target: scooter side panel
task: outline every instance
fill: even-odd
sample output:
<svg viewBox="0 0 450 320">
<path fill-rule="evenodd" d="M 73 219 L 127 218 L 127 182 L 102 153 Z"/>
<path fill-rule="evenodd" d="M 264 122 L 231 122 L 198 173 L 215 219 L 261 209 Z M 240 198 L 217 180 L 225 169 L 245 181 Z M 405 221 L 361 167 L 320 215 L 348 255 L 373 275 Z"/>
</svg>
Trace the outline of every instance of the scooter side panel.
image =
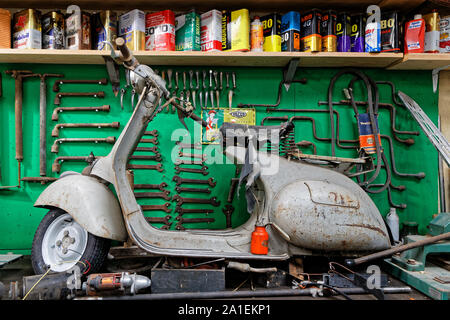
<svg viewBox="0 0 450 320">
<path fill-rule="evenodd" d="M 125 241 L 128 236 L 123 221 L 121 210 L 118 202 L 113 193 L 104 184 L 100 183 L 97 179 L 79 174 L 71 174 L 62 177 L 51 184 L 44 190 L 36 201 L 34 206 L 48 208 L 54 207 L 62 209 L 71 215 L 77 223 L 90 233 L 100 237 L 121 241 Z"/>
</svg>

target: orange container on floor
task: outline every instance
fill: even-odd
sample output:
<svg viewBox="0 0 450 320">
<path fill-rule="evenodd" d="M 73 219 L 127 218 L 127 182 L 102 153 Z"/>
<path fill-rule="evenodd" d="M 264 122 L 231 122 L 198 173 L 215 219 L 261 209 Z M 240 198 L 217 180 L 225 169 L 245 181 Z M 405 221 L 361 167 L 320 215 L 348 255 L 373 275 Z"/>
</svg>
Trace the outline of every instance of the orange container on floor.
<svg viewBox="0 0 450 320">
<path fill-rule="evenodd" d="M 269 236 L 264 226 L 255 226 L 255 230 L 252 234 L 251 241 L 251 252 L 252 254 L 256 254 L 267 255 L 268 253 L 268 244 Z"/>
<path fill-rule="evenodd" d="M 0 48 L 7 48 L 7 49 L 11 48 L 11 15 L 9 11 L 5 9 L 0 9 L 0 30 L 3 30 L 0 34 Z"/>
</svg>

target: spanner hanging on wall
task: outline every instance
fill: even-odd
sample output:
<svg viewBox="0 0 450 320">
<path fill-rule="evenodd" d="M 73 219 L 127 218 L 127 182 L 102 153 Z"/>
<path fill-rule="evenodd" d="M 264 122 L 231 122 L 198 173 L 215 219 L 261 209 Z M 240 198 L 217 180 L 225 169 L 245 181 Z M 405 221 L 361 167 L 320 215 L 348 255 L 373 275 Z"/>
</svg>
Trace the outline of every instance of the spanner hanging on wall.
<svg viewBox="0 0 450 320">
<path fill-rule="evenodd" d="M 115 96 L 116 98 L 120 88 L 120 80 L 119 65 L 115 63 L 113 59 L 109 56 L 103 56 L 103 57 L 105 61 L 107 71 L 112 85 L 112 89 Z"/>
</svg>

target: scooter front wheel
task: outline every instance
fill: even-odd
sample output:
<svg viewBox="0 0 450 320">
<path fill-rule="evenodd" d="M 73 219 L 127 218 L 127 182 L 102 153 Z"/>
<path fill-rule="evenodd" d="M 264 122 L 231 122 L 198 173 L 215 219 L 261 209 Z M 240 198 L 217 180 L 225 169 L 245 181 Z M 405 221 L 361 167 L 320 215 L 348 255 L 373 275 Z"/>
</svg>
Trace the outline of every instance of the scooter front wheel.
<svg viewBox="0 0 450 320">
<path fill-rule="evenodd" d="M 37 228 L 33 241 L 31 255 L 32 265 L 36 274 L 41 274 L 46 272 L 49 265 L 52 272 L 63 272 L 69 270 L 77 263 L 81 271 L 87 274 L 98 272 L 101 268 L 105 261 L 110 247 L 110 240 L 96 236 L 88 232 L 72 218 L 66 211 L 58 209 L 48 211 Z"/>
</svg>

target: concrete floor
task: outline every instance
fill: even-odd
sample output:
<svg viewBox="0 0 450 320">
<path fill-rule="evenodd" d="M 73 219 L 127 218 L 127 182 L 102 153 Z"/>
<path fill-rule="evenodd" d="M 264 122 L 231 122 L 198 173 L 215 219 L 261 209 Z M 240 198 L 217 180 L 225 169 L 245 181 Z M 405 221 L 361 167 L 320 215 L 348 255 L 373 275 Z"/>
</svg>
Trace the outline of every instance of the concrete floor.
<svg viewBox="0 0 450 320">
<path fill-rule="evenodd" d="M 0 281 L 9 289 L 9 282 L 20 280 L 23 276 L 34 275 L 33 269 L 32 269 L 30 256 L 25 255 L 13 262 L 7 264 L 0 268 Z M 412 288 L 412 292 L 407 294 L 390 294 L 386 295 L 386 299 L 393 300 L 429 300 L 431 299 L 416 290 Z M 291 296 L 287 297 L 256 298 L 259 300 L 344 300 L 343 296 L 320 297 L 304 296 Z M 373 295 L 351 295 L 351 298 L 355 300 L 377 300 Z M 394 278 L 390 277 L 389 278 L 391 286 L 405 286 L 404 283 Z M 242 298 L 238 300 L 246 300 L 246 298 Z M 247 299 L 255 300 L 255 298 L 249 298 Z M 242 290 L 249 290 L 243 287 Z"/>
</svg>

